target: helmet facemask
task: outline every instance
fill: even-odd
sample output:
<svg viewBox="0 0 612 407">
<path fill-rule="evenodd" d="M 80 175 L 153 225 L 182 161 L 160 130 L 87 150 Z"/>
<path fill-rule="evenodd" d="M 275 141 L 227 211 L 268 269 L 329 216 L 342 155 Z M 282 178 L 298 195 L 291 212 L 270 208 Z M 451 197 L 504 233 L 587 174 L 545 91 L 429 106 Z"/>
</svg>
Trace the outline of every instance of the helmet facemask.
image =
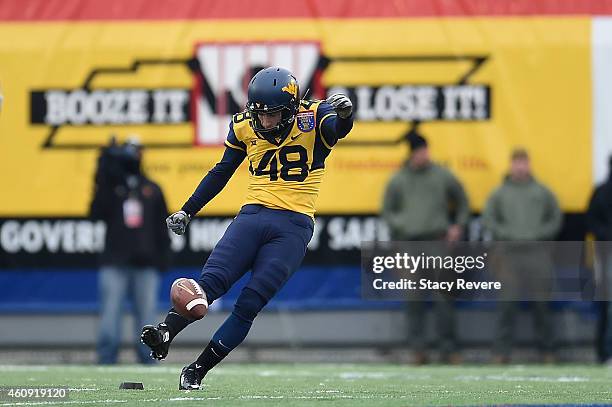
<svg viewBox="0 0 612 407">
<path fill-rule="evenodd" d="M 256 107 L 254 103 L 247 105 L 247 110 L 251 116 L 251 126 L 256 133 L 269 141 L 276 143 L 274 139 L 285 135 L 287 131 L 294 123 L 297 112 L 297 106 L 291 108 L 284 106 L 279 106 L 271 108 L 264 106 L 260 108 Z M 276 112 L 281 112 L 281 116 L 279 122 L 274 126 L 269 128 L 265 128 L 262 123 L 259 116 L 261 114 L 268 114 Z"/>
</svg>

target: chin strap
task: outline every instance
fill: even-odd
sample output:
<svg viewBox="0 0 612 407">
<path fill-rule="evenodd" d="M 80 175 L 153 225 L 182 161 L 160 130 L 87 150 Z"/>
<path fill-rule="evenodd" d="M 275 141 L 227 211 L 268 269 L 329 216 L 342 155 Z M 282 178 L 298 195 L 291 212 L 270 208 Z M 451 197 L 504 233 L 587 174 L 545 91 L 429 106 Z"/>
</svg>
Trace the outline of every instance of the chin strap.
<svg viewBox="0 0 612 407">
<path fill-rule="evenodd" d="M 295 118 L 278 136 L 274 136 L 271 134 L 264 134 L 254 129 L 254 131 L 257 137 L 278 146 L 286 139 L 290 132 Z"/>
</svg>

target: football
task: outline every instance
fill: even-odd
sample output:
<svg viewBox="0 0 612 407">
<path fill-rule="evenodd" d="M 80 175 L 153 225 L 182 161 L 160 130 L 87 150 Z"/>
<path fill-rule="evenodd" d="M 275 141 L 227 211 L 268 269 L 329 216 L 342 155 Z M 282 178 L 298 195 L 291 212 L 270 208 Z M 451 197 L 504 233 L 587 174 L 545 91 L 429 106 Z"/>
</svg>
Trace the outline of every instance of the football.
<svg viewBox="0 0 612 407">
<path fill-rule="evenodd" d="M 206 315 L 208 308 L 208 303 L 205 294 L 200 286 L 195 280 L 186 278 L 179 278 L 172 283 L 170 294 L 172 303 L 176 311 L 187 318 L 198 320 L 202 318 Z"/>
</svg>

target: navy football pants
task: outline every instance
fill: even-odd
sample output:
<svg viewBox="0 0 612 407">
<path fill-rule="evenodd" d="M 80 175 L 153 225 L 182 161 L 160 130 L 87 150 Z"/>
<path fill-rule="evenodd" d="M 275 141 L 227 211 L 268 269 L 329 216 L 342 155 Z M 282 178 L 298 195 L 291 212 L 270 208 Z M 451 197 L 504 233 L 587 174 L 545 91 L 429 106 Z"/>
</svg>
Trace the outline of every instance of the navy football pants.
<svg viewBox="0 0 612 407">
<path fill-rule="evenodd" d="M 205 292 L 210 303 L 225 294 L 235 282 L 251 269 L 252 274 L 245 288 L 251 288 L 268 302 L 298 268 L 302 261 L 308 244 L 313 234 L 314 222 L 309 216 L 292 211 L 271 209 L 260 205 L 248 204 L 242 208 L 212 252 L 204 266 L 199 282 Z"/>
</svg>

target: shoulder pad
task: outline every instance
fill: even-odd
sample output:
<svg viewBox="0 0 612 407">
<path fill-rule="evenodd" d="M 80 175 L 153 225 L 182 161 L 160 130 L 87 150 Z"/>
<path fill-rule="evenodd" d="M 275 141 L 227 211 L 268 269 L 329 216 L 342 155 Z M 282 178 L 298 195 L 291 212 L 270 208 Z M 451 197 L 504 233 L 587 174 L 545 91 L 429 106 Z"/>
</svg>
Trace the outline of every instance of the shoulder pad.
<svg viewBox="0 0 612 407">
<path fill-rule="evenodd" d="M 300 103 L 300 110 L 304 109 L 305 110 L 312 110 L 319 106 L 318 105 L 323 101 L 317 100 L 301 100 Z"/>
<path fill-rule="evenodd" d="M 233 124 L 238 124 L 244 121 L 248 121 L 251 117 L 249 112 L 247 110 L 237 113 L 232 116 L 232 120 Z"/>
</svg>

